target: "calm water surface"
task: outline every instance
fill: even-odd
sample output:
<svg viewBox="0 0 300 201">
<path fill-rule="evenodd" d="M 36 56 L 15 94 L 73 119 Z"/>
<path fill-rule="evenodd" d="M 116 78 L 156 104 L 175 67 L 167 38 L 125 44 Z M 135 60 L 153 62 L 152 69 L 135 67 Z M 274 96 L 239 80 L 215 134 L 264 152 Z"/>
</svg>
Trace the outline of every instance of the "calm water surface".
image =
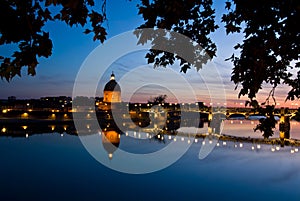
<svg viewBox="0 0 300 201">
<path fill-rule="evenodd" d="M 114 171 L 104 166 L 97 161 L 86 151 L 78 137 L 65 134 L 62 136 L 58 133 L 49 134 L 45 133 L 31 136 L 27 138 L 0 137 L 0 154 L 1 158 L 0 169 L 0 200 L 273 200 L 300 200 L 300 153 L 290 154 L 291 147 L 283 147 L 279 151 L 271 152 L 271 145 L 261 145 L 261 149 L 251 150 L 252 144 L 244 144 L 240 147 L 235 148 L 234 142 L 227 142 L 226 146 L 222 145 L 216 148 L 203 160 L 198 159 L 198 154 L 202 144 L 201 138 L 197 143 L 194 142 L 186 154 L 179 160 L 167 168 L 153 173 L 138 175 L 127 174 Z M 128 150 L 134 152 L 149 152 L 161 149 L 166 144 L 153 140 L 141 140 L 122 135 L 121 136 L 119 149 Z M 223 132 L 227 134 L 233 134 L 239 136 L 246 136 L 261 137 L 261 133 L 251 131 L 254 126 L 250 121 L 226 121 Z M 291 138 L 300 138 L 299 123 L 292 123 Z M 182 143 L 187 143 L 188 138 L 184 138 L 184 141 L 178 140 L 178 146 Z M 278 134 L 277 129 L 274 138 Z"/>
</svg>

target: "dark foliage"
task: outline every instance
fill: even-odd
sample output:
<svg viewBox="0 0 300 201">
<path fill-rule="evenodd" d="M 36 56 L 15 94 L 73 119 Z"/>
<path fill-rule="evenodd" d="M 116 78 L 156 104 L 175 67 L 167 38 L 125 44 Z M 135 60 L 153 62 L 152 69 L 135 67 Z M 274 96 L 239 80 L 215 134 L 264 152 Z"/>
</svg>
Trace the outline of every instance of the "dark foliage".
<svg viewBox="0 0 300 201">
<path fill-rule="evenodd" d="M 194 67 L 198 70 L 209 60 L 215 56 L 217 48 L 208 35 L 215 31 L 218 27 L 215 22 L 215 11 L 212 7 L 212 0 L 192 0 L 188 1 L 184 0 L 156 0 L 152 1 L 146 0 L 142 0 L 140 6 L 138 4 L 139 14 L 142 15 L 145 21 L 139 28 L 147 28 L 162 29 L 169 30 L 164 32 L 150 33 L 150 34 L 143 30 L 137 31 L 136 35 L 140 38 L 138 42 L 142 44 L 150 40 L 154 49 L 147 53 L 146 57 L 149 63 L 154 63 L 155 66 L 163 66 L 172 65 L 176 60 L 180 60 L 181 71 L 185 73 L 189 68 Z M 178 38 L 169 31 L 172 31 L 182 34 L 192 40 L 186 40 L 181 46 L 181 50 L 174 47 L 177 42 L 178 45 Z M 180 57 L 182 50 L 186 50 L 191 52 L 185 54 L 194 55 L 188 62 Z M 172 53 L 163 51 L 157 50 L 157 46 L 162 44 L 169 47 L 173 47 L 176 49 L 172 49 Z M 193 43 L 193 41 L 198 43 L 198 46 Z"/>
<path fill-rule="evenodd" d="M 152 97 L 148 100 L 148 103 L 150 103 L 154 105 L 156 105 L 161 104 L 166 102 L 167 96 L 168 95 L 158 95 L 160 96 Z"/>
<path fill-rule="evenodd" d="M 263 133 L 263 137 L 265 138 L 269 138 L 269 137 L 273 136 L 274 132 L 273 130 L 275 127 L 277 123 L 274 117 L 274 106 L 266 106 L 266 107 L 262 109 L 261 107 L 260 112 L 260 114 L 262 114 L 266 116 L 266 118 L 263 118 L 259 120 L 259 123 L 254 130 L 255 131 L 259 130 L 260 131 Z"/>
<path fill-rule="evenodd" d="M 105 0 L 103 1 L 101 14 L 93 10 L 94 6 L 94 0 L 1 0 L 0 5 L 0 45 L 13 44 L 17 46 L 17 50 L 9 57 L 0 56 L 0 77 L 9 81 L 16 75 L 21 76 L 21 67 L 28 67 L 28 75 L 35 75 L 39 57 L 44 57 L 48 58 L 52 53 L 53 45 L 49 33 L 43 30 L 45 23 L 49 21 L 63 21 L 69 26 L 77 26 L 79 25 L 83 27 L 90 22 L 92 29 L 86 29 L 84 33 L 94 32 L 94 40 L 100 40 L 102 43 L 106 38 L 106 31 L 102 24 L 106 18 L 105 13 Z"/>
<path fill-rule="evenodd" d="M 299 89 L 300 87 L 300 73 L 299 69 L 300 65 L 299 59 L 300 47 L 300 27 L 298 24 L 300 17 L 300 1 L 296 0 L 267 0 L 263 1 L 255 0 L 248 1 L 242 0 L 232 0 L 226 3 L 226 7 L 229 12 L 223 15 L 222 19 L 225 24 L 227 34 L 243 31 L 244 39 L 242 43 L 235 46 L 235 49 L 240 50 L 241 54 L 237 56 L 233 55 L 230 59 L 234 66 L 231 79 L 237 86 L 241 85 L 239 96 L 247 95 L 252 100 L 254 100 L 263 83 L 268 83 L 274 86 L 269 96 L 274 96 L 274 91 L 277 86 L 281 84 L 286 84 L 292 87 L 286 98 L 292 100 L 300 97 Z M 299 72 L 295 75 L 290 71 L 295 68 Z"/>
</svg>

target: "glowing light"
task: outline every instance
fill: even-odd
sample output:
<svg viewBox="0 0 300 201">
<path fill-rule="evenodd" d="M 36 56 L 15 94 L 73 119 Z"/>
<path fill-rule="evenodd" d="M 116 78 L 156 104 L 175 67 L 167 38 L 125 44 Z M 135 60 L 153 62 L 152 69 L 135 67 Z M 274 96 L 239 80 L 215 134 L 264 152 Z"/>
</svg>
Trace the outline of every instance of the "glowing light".
<svg viewBox="0 0 300 201">
<path fill-rule="evenodd" d="M 158 135 L 157 136 L 160 140 L 160 135 Z"/>
<path fill-rule="evenodd" d="M 209 140 L 209 144 L 212 144 L 212 142 L 213 141 Z"/>
<path fill-rule="evenodd" d="M 126 132 L 125 135 L 128 136 L 128 132 Z"/>
<path fill-rule="evenodd" d="M 63 126 L 63 128 L 66 132 L 67 129 L 67 126 L 65 126 L 67 125 Z"/>
<path fill-rule="evenodd" d="M 29 136 L 27 132 L 25 136 L 27 139 Z"/>
<path fill-rule="evenodd" d="M 27 111 L 31 112 L 34 110 L 30 109 Z"/>
<path fill-rule="evenodd" d="M 190 144 L 190 140 L 186 141 L 189 143 L 187 144 Z"/>
<path fill-rule="evenodd" d="M 298 152 L 299 151 L 298 148 L 293 149 L 296 151 L 294 152 Z"/>
<path fill-rule="evenodd" d="M 280 150 L 280 147 L 278 146 L 277 145 L 275 149 L 278 151 Z"/>
<path fill-rule="evenodd" d="M 161 139 L 162 140 L 165 138 L 162 136 Z"/>
<path fill-rule="evenodd" d="M 172 138 L 171 136 L 168 137 L 170 141 Z"/>
<path fill-rule="evenodd" d="M 241 149 L 243 146 L 243 144 L 241 142 L 239 146 L 240 146 Z"/>
<path fill-rule="evenodd" d="M 221 145 L 218 143 L 215 145 L 219 147 Z"/>
<path fill-rule="evenodd" d="M 184 141 L 184 138 L 182 136 L 181 141 Z"/>
<path fill-rule="evenodd" d="M 243 124 L 243 121 L 240 121 L 240 124 Z"/>
<path fill-rule="evenodd" d="M 205 141 L 204 142 L 203 140 L 202 145 L 205 145 Z"/>
<path fill-rule="evenodd" d="M 4 126 L 1 131 L 1 132 L 5 133 L 7 130 Z"/>
<path fill-rule="evenodd" d="M 69 116 L 66 114 L 64 114 L 64 118 L 67 118 Z"/>
<path fill-rule="evenodd" d="M 29 126 L 22 126 L 22 127 L 25 131 L 28 127 Z"/>
<path fill-rule="evenodd" d="M 65 135 L 63 133 L 59 135 L 62 137 Z"/>
<path fill-rule="evenodd" d="M 231 119 L 230 123 L 233 124 L 233 121 Z"/>
<path fill-rule="evenodd" d="M 90 125 L 88 123 L 86 126 L 87 129 L 90 129 Z"/>
<path fill-rule="evenodd" d="M 272 152 L 275 152 L 275 148 L 273 146 L 271 149 Z"/>
<path fill-rule="evenodd" d="M 24 113 L 20 116 L 23 117 L 28 117 L 28 113 Z"/>
<path fill-rule="evenodd" d="M 3 109 L 2 112 L 3 113 L 7 113 L 9 111 L 7 109 Z"/>
<path fill-rule="evenodd" d="M 256 148 L 253 146 L 250 148 L 253 150 Z"/>
<path fill-rule="evenodd" d="M 257 146 L 257 149 L 260 149 L 261 147 L 261 145 L 259 143 Z"/>
<path fill-rule="evenodd" d="M 51 127 L 52 132 L 53 130 L 54 132 L 55 127 L 53 124 Z"/>
<path fill-rule="evenodd" d="M 237 148 L 237 145 L 235 143 L 234 147 Z"/>
<path fill-rule="evenodd" d="M 198 139 L 193 140 L 196 142 L 194 143 L 198 143 Z"/>
<path fill-rule="evenodd" d="M 177 140 L 175 137 L 174 139 L 175 143 Z"/>
<path fill-rule="evenodd" d="M 223 144 L 225 146 L 228 144 L 224 141 Z"/>
<path fill-rule="evenodd" d="M 294 154 L 292 153 L 294 153 L 296 152 L 292 149 L 291 148 L 290 153 Z"/>
</svg>

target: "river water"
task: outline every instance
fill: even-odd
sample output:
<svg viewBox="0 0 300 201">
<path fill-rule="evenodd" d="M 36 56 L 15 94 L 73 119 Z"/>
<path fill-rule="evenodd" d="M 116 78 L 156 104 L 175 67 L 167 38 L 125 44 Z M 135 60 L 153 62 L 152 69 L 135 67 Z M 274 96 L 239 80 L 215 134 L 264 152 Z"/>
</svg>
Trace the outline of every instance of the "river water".
<svg viewBox="0 0 300 201">
<path fill-rule="evenodd" d="M 235 142 L 228 142 L 215 147 L 207 157 L 201 160 L 198 156 L 203 143 L 203 139 L 189 141 L 189 137 L 178 137 L 175 145 L 179 147 L 187 143 L 191 143 L 189 149 L 181 158 L 162 170 L 146 174 L 126 174 L 111 169 L 109 163 L 112 167 L 118 158 L 114 157 L 108 161 L 108 166 L 104 166 L 92 157 L 82 144 L 78 136 L 70 135 L 63 133 L 41 133 L 24 138 L 0 137 L 0 154 L 1 158 L 0 169 L 0 200 L 247 200 L 273 200 L 300 200 L 300 192 L 298 188 L 300 181 L 300 152 L 290 153 L 291 147 L 286 146 L 272 153 L 270 145 L 261 145 L 260 149 L 251 150 L 252 144 L 246 144 L 235 146 Z M 165 136 L 165 142 L 151 139 L 139 139 L 121 134 L 119 148 L 113 153 L 117 156 L 121 149 L 138 154 L 154 152 L 168 146 L 169 142 L 174 142 L 174 136 Z M 252 132 L 256 122 L 233 120 L 227 120 L 224 125 L 223 133 L 239 136 L 261 137 L 261 132 Z M 300 138 L 298 122 L 291 122 L 291 138 Z M 90 135 L 102 140 L 98 133 Z M 278 137 L 278 127 L 273 137 Z M 121 159 L 126 162 L 126 158 Z"/>
</svg>

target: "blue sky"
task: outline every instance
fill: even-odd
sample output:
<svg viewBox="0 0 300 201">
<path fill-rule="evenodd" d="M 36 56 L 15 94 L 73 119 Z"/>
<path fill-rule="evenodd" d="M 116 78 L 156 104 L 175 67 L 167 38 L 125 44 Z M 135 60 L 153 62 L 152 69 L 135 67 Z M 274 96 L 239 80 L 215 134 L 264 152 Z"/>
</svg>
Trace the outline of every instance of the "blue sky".
<svg viewBox="0 0 300 201">
<path fill-rule="evenodd" d="M 1 81 L 0 98 L 5 99 L 9 96 L 15 96 L 19 99 L 26 98 L 37 98 L 45 96 L 57 96 L 62 95 L 71 96 L 73 88 L 74 81 L 81 65 L 87 57 L 100 43 L 92 41 L 92 34 L 88 35 L 83 34 L 84 28 L 78 27 L 71 28 L 60 22 L 51 22 L 45 27 L 45 31 L 49 31 L 53 42 L 53 53 L 51 57 L 47 59 L 42 58 L 38 60 L 40 63 L 36 70 L 38 75 L 32 77 L 26 75 L 26 68 L 23 69 L 22 78 L 16 77 L 9 83 L 5 81 Z M 218 47 L 217 56 L 213 61 L 220 71 L 226 91 L 226 97 L 228 104 L 238 105 L 244 103 L 243 99 L 239 100 L 237 98 L 238 91 L 234 91 L 234 86 L 230 79 L 232 63 L 223 61 L 234 53 L 233 45 L 242 40 L 242 36 L 237 34 L 226 36 L 222 23 L 219 28 L 216 32 L 212 34 L 212 38 Z M 107 24 L 108 39 L 124 32 L 134 29 L 144 22 L 142 17 L 138 15 L 136 5 L 139 1 L 115 0 L 107 1 Z M 110 69 L 115 72 L 117 80 L 120 79 L 123 74 L 138 66 L 146 64 L 142 53 L 136 53 L 122 58 L 114 63 Z M 140 94 L 133 97 L 126 97 L 126 91 L 122 96 L 125 101 L 135 99 L 139 101 L 144 101 L 151 96 L 157 95 L 164 92 L 158 89 L 152 91 L 148 89 L 144 91 L 140 90 Z M 199 100 L 208 95 L 201 89 L 201 80 L 196 77 L 193 72 L 189 72 L 183 76 L 191 82 L 198 94 Z M 220 21 L 221 15 L 224 11 L 224 1 L 217 1 L 216 5 L 217 21 Z M 107 70 L 107 74 L 100 81 L 96 95 L 101 96 L 102 92 L 103 86 L 108 79 L 111 72 Z M 284 98 L 281 94 L 286 92 L 287 88 L 278 88 L 278 102 L 282 102 Z M 0 52 L 2 55 L 12 51 L 11 45 L 7 47 L 0 47 Z M 101 56 L 99 56 L 99 67 L 101 67 Z M 182 89 L 182 97 L 187 96 Z M 185 101 L 190 102 L 189 97 L 185 97 Z M 267 91 L 260 93 L 265 96 Z M 171 67 L 179 70 L 178 66 Z M 144 75 L 140 74 L 141 80 Z"/>
</svg>

